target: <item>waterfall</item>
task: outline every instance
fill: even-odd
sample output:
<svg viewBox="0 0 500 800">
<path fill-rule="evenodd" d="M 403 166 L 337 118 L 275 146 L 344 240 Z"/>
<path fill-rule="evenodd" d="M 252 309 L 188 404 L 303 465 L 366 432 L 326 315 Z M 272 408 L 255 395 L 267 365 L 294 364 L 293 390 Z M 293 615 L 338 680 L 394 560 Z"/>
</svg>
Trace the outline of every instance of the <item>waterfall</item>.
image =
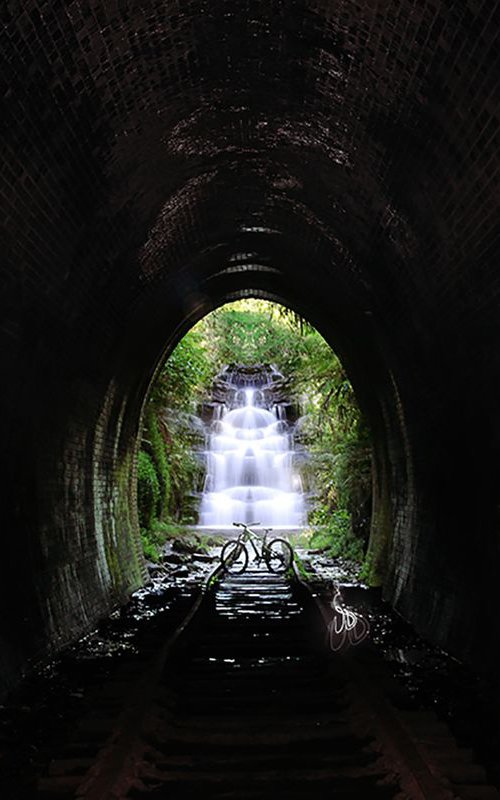
<svg viewBox="0 0 500 800">
<path fill-rule="evenodd" d="M 233 521 L 256 522 L 274 527 L 297 528 L 306 525 L 306 509 L 300 474 L 296 468 L 292 425 L 287 421 L 284 404 L 276 401 L 276 382 L 283 377 L 270 367 L 252 368 L 240 367 L 225 371 L 219 380 L 219 386 L 223 385 L 224 402 L 217 404 L 207 431 L 206 464 L 206 478 L 200 506 L 199 526 L 223 527 L 232 525 Z"/>
</svg>

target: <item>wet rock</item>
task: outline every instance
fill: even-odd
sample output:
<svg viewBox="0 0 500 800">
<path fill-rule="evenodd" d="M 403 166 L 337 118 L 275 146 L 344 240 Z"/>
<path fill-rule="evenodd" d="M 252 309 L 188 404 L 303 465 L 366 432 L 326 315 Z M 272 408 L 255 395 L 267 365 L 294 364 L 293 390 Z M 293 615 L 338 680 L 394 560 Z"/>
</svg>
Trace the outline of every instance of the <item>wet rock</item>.
<svg viewBox="0 0 500 800">
<path fill-rule="evenodd" d="M 164 563 L 168 565 L 171 564 L 175 564 L 179 565 L 184 563 L 185 557 L 179 553 L 173 552 L 164 555 Z"/>
<path fill-rule="evenodd" d="M 179 538 L 174 540 L 172 546 L 173 550 L 183 553 L 194 553 L 200 545 L 199 537 L 194 536 L 187 538 Z"/>
<path fill-rule="evenodd" d="M 193 560 L 204 563 L 209 563 L 218 560 L 218 556 L 213 554 L 197 553 L 193 553 Z"/>
<path fill-rule="evenodd" d="M 186 577 L 189 575 L 189 571 L 188 566 L 184 565 L 182 566 L 181 566 L 173 572 L 173 576 L 176 577 Z"/>
<path fill-rule="evenodd" d="M 153 583 L 157 582 L 162 580 L 166 573 L 166 570 L 164 566 L 162 566 L 149 571 L 150 578 Z M 148 588 L 151 586 L 148 584 Z"/>
<path fill-rule="evenodd" d="M 370 605 L 377 603 L 381 600 L 381 589 L 377 588 L 371 588 L 361 583 L 346 582 L 340 581 L 338 584 L 343 596 L 348 602 L 359 603 L 364 603 Z"/>
<path fill-rule="evenodd" d="M 286 421 L 290 423 L 295 423 L 298 419 L 300 415 L 300 409 L 298 404 L 289 402 L 282 402 L 281 404 Z"/>
<path fill-rule="evenodd" d="M 205 402 L 199 405 L 198 410 L 199 416 L 203 422 L 208 425 L 214 420 L 217 419 L 221 409 L 223 405 L 223 401 L 221 402 Z"/>
</svg>

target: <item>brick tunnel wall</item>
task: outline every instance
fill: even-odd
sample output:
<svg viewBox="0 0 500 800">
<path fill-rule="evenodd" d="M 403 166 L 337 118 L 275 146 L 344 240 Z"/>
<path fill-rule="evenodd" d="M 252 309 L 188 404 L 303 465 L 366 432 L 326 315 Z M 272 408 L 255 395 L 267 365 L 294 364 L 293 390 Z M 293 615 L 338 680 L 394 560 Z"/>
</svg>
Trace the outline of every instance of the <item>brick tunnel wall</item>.
<svg viewBox="0 0 500 800">
<path fill-rule="evenodd" d="M 470 660 L 493 663 L 499 636 L 486 629 L 485 614 L 497 614 L 494 584 L 499 564 L 499 490 L 496 475 L 499 451 L 500 351 L 499 213 L 500 3 L 390 2 L 383 4 L 297 0 L 195 2 L 5 1 L 0 9 L 2 124 L 0 183 L 3 258 L 0 273 L 2 386 L 0 416 L 4 540 L 0 565 L 3 599 L 0 668 L 6 686 L 15 680 L 28 659 L 60 647 L 125 598 L 144 578 L 138 546 L 133 467 L 141 406 L 157 362 L 188 325 L 220 301 L 249 292 L 286 301 L 316 324 L 342 356 L 374 433 L 376 459 L 372 552 L 385 570 L 385 595 L 429 637 Z"/>
</svg>

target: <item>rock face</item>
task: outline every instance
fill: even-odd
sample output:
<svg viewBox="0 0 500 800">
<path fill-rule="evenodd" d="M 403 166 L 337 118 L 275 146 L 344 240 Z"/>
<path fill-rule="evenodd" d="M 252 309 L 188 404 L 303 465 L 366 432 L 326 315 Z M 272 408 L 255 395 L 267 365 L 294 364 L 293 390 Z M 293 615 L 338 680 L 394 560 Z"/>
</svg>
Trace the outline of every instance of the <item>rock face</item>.
<svg viewBox="0 0 500 800">
<path fill-rule="evenodd" d="M 200 404 L 199 415 L 205 422 L 211 422 L 219 416 L 221 406 L 232 404 L 239 387 L 251 386 L 261 390 L 263 394 L 263 401 L 267 407 L 278 405 L 283 409 L 283 416 L 293 422 L 300 416 L 298 405 L 290 402 L 290 380 L 277 371 L 272 365 L 264 364 L 245 365 L 241 364 L 232 364 L 227 366 L 214 380 L 211 393 L 211 401 Z"/>
<path fill-rule="evenodd" d="M 493 619 L 499 610 L 495 582 L 499 569 L 500 338 L 498 97 L 500 3 L 388 1 L 383 8 L 358 0 L 284 3 L 274 0 L 168 3 L 46 2 L 2 3 L 0 34 L 4 57 L 0 194 L 4 225 L 0 277 L 2 527 L 1 590 L 5 593 L 0 635 L 1 671 L 7 684 L 15 680 L 30 657 L 55 650 L 120 602 L 142 581 L 133 469 L 140 413 L 147 388 L 160 358 L 200 316 L 227 300 L 250 295 L 282 301 L 310 320 L 341 355 L 373 432 L 375 471 L 371 556 L 383 576 L 386 598 L 437 642 L 479 663 L 493 663 L 500 633 L 488 629 L 484 608 Z M 23 563 L 22 593 L 17 569 Z"/>
</svg>

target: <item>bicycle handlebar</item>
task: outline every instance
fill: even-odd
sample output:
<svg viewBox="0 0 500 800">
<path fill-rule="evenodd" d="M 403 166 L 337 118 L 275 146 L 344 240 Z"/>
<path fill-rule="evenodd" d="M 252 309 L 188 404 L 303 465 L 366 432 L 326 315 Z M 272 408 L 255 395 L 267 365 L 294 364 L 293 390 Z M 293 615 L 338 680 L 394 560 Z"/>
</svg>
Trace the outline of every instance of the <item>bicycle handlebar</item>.
<svg viewBox="0 0 500 800">
<path fill-rule="evenodd" d="M 260 525 L 260 522 L 243 523 L 241 522 L 233 522 L 233 525 L 237 527 L 247 528 Z"/>
</svg>

